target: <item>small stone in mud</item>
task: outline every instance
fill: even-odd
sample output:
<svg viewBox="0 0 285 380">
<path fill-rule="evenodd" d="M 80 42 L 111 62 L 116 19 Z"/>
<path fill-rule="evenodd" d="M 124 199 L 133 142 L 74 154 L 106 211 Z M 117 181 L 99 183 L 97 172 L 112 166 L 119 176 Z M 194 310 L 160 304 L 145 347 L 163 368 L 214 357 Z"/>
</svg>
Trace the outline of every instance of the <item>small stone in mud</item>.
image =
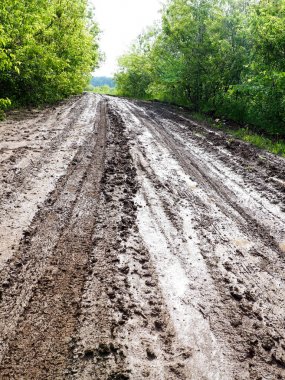
<svg viewBox="0 0 285 380">
<path fill-rule="evenodd" d="M 146 352 L 147 354 L 147 358 L 150 360 L 155 360 L 157 357 L 153 350 L 151 348 L 147 348 Z"/>
</svg>

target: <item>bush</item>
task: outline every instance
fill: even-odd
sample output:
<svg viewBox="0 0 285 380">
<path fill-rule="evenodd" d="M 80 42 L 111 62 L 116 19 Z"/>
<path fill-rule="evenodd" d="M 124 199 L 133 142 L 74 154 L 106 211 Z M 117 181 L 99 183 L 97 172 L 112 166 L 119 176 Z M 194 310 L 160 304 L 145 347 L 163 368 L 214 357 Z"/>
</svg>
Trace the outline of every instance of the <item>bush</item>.
<svg viewBox="0 0 285 380">
<path fill-rule="evenodd" d="M 5 117 L 5 113 L 4 111 L 11 106 L 11 103 L 10 99 L 6 98 L 7 99 L 0 99 L 0 120 L 3 120 Z"/>
</svg>

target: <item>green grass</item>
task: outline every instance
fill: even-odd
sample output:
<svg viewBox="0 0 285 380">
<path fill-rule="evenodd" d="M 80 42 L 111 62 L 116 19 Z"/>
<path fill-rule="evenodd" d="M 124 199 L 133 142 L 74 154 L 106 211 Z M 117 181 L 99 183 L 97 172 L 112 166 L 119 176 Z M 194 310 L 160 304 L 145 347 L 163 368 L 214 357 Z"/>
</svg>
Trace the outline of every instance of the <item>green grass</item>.
<svg viewBox="0 0 285 380">
<path fill-rule="evenodd" d="M 235 137 L 258 147 L 259 148 L 263 149 L 280 156 L 285 157 L 285 141 L 283 140 L 276 141 L 267 137 L 262 136 L 262 135 L 252 131 L 248 128 L 242 128 L 233 130 L 225 126 L 219 121 L 215 121 L 211 118 L 206 115 L 199 113 L 191 113 L 191 117 L 198 122 L 204 122 L 208 123 L 211 127 L 217 128 Z"/>
<path fill-rule="evenodd" d="M 275 154 L 285 157 L 285 142 L 280 140 L 281 141 L 273 141 L 270 139 L 261 135 L 252 132 L 247 128 L 241 128 L 241 129 L 234 131 L 229 131 L 227 132 L 238 138 L 242 140 L 250 143 L 258 147 L 266 150 Z"/>
<path fill-rule="evenodd" d="M 104 95 L 117 95 L 117 90 L 116 88 L 112 88 L 106 85 L 98 87 L 94 87 L 93 89 L 93 92 Z"/>
<path fill-rule="evenodd" d="M 200 122 L 208 122 L 206 123 L 212 124 L 213 122 L 213 120 L 209 117 L 207 115 L 196 112 L 193 112 L 192 114 L 191 112 L 191 116 L 195 121 Z"/>
</svg>

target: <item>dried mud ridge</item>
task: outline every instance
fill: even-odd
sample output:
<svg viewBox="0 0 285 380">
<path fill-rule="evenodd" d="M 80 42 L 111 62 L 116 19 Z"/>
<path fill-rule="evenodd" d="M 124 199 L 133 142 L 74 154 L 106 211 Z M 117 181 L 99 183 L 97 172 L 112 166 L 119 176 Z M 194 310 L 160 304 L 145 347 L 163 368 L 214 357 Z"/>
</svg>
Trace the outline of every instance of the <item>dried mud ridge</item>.
<svg viewBox="0 0 285 380">
<path fill-rule="evenodd" d="M 194 122 L 181 110 L 163 105 L 85 94 L 52 108 L 23 115 L 13 114 L 0 125 L 1 144 L 0 229 L 0 379 L 63 379 L 128 380 L 155 379 L 210 380 L 285 379 L 285 262 L 285 163 L 282 159 L 258 150 Z"/>
</svg>

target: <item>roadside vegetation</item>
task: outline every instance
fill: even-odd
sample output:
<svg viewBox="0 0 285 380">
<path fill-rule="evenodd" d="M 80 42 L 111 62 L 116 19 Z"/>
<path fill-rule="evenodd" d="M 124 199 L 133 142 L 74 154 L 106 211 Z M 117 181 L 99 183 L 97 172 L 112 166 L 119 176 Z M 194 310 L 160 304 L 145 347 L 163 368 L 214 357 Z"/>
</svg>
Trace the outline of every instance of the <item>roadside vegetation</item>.
<svg viewBox="0 0 285 380">
<path fill-rule="evenodd" d="M 116 84 L 113 78 L 109 77 L 102 76 L 100 77 L 92 77 L 91 81 L 90 82 L 86 88 L 86 91 L 93 92 L 98 94 L 109 95 L 113 95 L 113 96 L 117 95 L 117 93 Z"/>
<path fill-rule="evenodd" d="M 82 92 L 90 80 L 90 73 L 97 65 L 99 60 L 98 39 L 99 30 L 97 24 L 93 21 L 92 12 L 89 8 L 87 0 L 34 0 L 24 1 L 2 0 L 0 7 L 0 117 L 3 116 L 3 112 L 7 107 L 14 106 L 32 104 L 36 105 L 53 102 L 71 95 Z"/>
<path fill-rule="evenodd" d="M 107 85 L 108 87 L 113 88 L 117 85 L 112 77 L 100 76 L 93 76 L 91 80 L 91 85 L 95 87 L 99 87 Z"/>
<path fill-rule="evenodd" d="M 284 154 L 285 122 L 285 0 L 170 0 L 162 11 L 161 23 L 152 27 L 139 37 L 128 53 L 119 59 L 120 68 L 116 76 L 117 90 L 120 95 L 145 99 L 155 99 L 185 106 L 196 113 L 203 113 L 213 118 L 220 117 L 245 125 L 252 126 L 253 133 L 248 128 L 232 132 L 238 137 L 274 151 Z"/>
<path fill-rule="evenodd" d="M 116 88 L 108 86 L 109 85 L 103 85 L 105 86 L 94 87 L 92 91 L 98 94 L 107 95 L 113 95 L 113 96 L 117 95 L 117 91 Z"/>
<path fill-rule="evenodd" d="M 234 135 L 236 137 L 242 140 L 250 143 L 258 147 L 269 151 L 275 154 L 281 155 L 285 158 L 285 141 L 283 140 L 279 140 L 275 141 L 269 138 L 253 132 L 247 128 L 241 128 L 241 129 L 234 131 L 230 130 L 230 133 Z"/>
<path fill-rule="evenodd" d="M 213 128 L 221 130 L 229 135 L 249 143 L 258 147 L 259 148 L 264 149 L 272 153 L 285 157 L 285 141 L 277 135 L 270 138 L 265 136 L 261 133 L 254 132 L 254 130 L 248 126 L 242 127 L 234 126 L 224 122 L 218 119 L 214 119 L 204 114 L 193 112 L 189 115 L 195 121 L 200 122 Z"/>
</svg>

